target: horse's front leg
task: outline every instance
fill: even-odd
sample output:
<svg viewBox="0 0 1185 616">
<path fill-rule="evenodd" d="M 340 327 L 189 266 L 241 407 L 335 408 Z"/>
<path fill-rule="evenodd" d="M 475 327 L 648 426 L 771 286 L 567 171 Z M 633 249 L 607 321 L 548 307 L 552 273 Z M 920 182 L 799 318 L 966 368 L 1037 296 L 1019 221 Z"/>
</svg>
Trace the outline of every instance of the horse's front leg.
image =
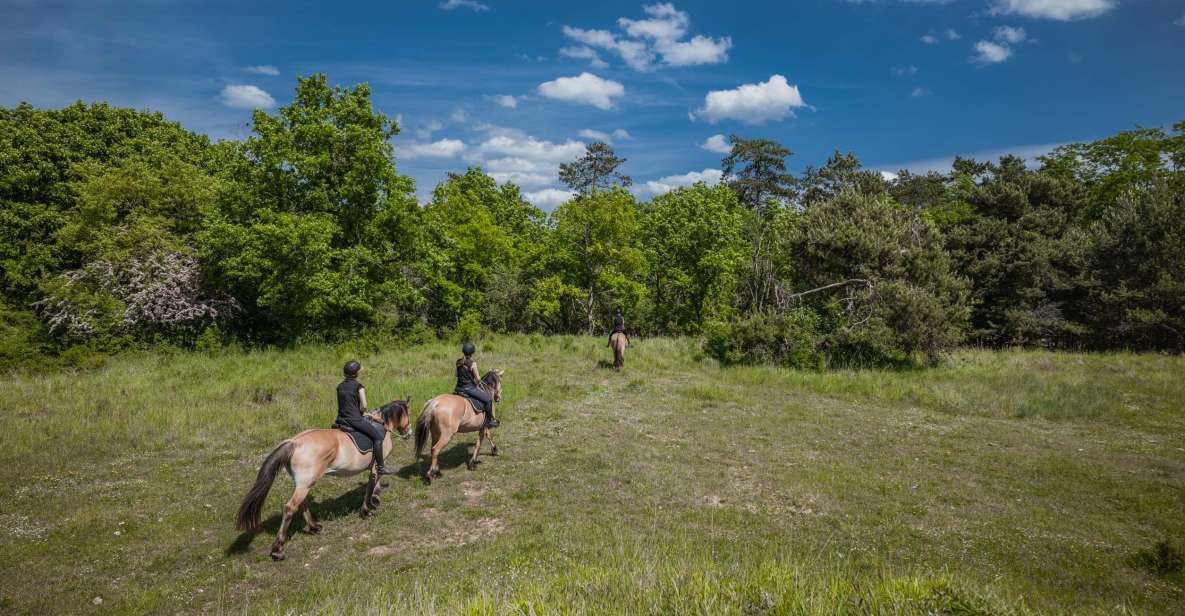
<svg viewBox="0 0 1185 616">
<path fill-rule="evenodd" d="M 498 448 L 492 436 L 492 431 L 486 430 L 485 438 L 489 440 L 491 445 L 491 451 L 489 455 L 494 456 L 498 456 L 499 452 Z"/>
</svg>

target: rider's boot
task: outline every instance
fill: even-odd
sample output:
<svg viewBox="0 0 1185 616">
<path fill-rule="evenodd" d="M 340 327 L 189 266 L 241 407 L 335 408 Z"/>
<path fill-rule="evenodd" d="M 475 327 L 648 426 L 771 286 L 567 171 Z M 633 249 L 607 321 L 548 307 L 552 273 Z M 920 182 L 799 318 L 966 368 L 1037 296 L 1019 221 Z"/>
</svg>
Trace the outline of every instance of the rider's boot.
<svg viewBox="0 0 1185 616">
<path fill-rule="evenodd" d="M 484 428 L 496 428 L 500 426 L 499 420 L 492 415 L 492 409 L 487 409 L 485 413 L 485 419 Z"/>
<path fill-rule="evenodd" d="M 376 476 L 387 476 L 396 474 L 396 471 L 386 468 L 384 464 L 382 451 L 380 450 L 381 444 L 379 444 L 374 451 L 375 469 Z"/>
</svg>

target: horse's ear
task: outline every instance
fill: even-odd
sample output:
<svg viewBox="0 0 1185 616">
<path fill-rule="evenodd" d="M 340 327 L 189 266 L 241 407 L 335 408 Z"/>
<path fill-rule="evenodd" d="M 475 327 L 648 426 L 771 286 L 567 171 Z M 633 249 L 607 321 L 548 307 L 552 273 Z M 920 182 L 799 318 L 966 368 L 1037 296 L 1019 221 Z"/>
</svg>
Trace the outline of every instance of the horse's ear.
<svg viewBox="0 0 1185 616">
<path fill-rule="evenodd" d="M 406 403 L 406 405 L 410 410 L 411 406 L 412 399 L 409 395 L 408 397 L 405 393 Z"/>
<path fill-rule="evenodd" d="M 495 370 L 496 374 L 500 377 L 504 374 L 504 370 L 500 369 L 496 369 L 498 370 Z"/>
</svg>

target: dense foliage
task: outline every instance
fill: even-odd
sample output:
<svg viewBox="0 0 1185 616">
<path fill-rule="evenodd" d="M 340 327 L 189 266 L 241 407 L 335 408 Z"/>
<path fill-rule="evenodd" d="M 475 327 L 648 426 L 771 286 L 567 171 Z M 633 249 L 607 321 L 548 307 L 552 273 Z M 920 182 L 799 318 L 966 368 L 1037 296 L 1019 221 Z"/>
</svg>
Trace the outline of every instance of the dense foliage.
<svg viewBox="0 0 1185 616">
<path fill-rule="evenodd" d="M 720 186 L 698 184 L 639 202 L 610 145 L 596 142 L 559 174 L 577 195 L 548 215 L 528 203 L 514 184 L 499 184 L 477 167 L 447 176 L 422 206 L 415 201 L 413 181 L 395 169 L 397 122 L 374 109 L 367 85 L 340 89 L 318 75 L 299 81 L 293 102 L 271 114 L 256 110 L 250 138 L 213 143 L 156 113 L 79 103 L 63 109 L 0 108 L 0 364 L 158 345 L 213 349 L 225 344 L 285 345 L 304 340 L 368 339 L 388 343 L 429 334 L 474 337 L 485 331 L 599 333 L 617 306 L 635 334 L 703 335 L 706 352 L 725 363 L 776 362 L 794 366 L 879 365 L 932 360 L 959 343 L 1079 348 L 1185 351 L 1185 125 L 1131 130 L 1096 142 L 1062 146 L 1031 166 L 1013 156 L 986 162 L 958 159 L 950 173 L 883 177 L 841 152 L 797 177 L 787 170 L 792 151 L 773 141 L 732 136 Z"/>
</svg>

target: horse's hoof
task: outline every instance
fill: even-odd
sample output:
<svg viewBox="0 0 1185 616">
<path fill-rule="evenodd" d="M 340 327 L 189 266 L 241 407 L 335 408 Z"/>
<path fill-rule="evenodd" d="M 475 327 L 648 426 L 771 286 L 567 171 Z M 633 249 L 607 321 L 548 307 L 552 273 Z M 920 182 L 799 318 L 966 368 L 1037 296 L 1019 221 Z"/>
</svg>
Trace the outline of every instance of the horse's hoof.
<svg viewBox="0 0 1185 616">
<path fill-rule="evenodd" d="M 360 517 L 365 518 L 366 518 L 370 517 L 371 513 L 369 509 L 364 507 L 360 511 Z"/>
<path fill-rule="evenodd" d="M 475 470 L 476 466 L 476 464 L 472 462 L 467 462 L 466 466 L 469 471 L 471 471 Z"/>
<path fill-rule="evenodd" d="M 378 507 L 381 503 L 379 497 L 375 496 L 374 495 L 371 499 L 371 503 L 370 503 L 372 508 L 378 508 Z"/>
<path fill-rule="evenodd" d="M 282 551 L 272 551 L 270 555 L 273 561 L 279 561 L 284 560 L 285 556 Z"/>
<path fill-rule="evenodd" d="M 423 479 L 426 485 L 430 485 L 432 482 L 432 477 L 429 475 L 425 475 L 424 474 Z"/>
<path fill-rule="evenodd" d="M 489 455 L 494 456 L 498 456 L 499 452 L 498 448 L 494 447 L 491 451 Z"/>
</svg>

